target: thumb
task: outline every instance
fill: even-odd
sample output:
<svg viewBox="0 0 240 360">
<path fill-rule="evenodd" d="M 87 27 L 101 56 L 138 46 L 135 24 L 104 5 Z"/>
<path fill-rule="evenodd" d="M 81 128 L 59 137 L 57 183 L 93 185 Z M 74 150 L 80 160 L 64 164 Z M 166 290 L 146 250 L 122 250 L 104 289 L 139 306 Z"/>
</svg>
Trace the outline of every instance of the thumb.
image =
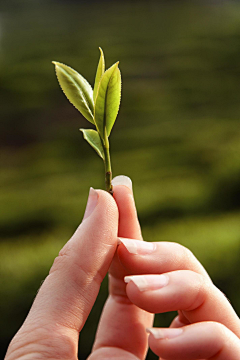
<svg viewBox="0 0 240 360">
<path fill-rule="evenodd" d="M 72 237 L 60 252 L 53 265 L 48 276 L 39 291 L 23 327 L 26 333 L 26 327 L 32 329 L 37 327 L 50 328 L 54 332 L 56 327 L 67 330 L 73 330 L 78 333 L 82 328 L 96 299 L 102 281 L 107 272 L 115 252 L 117 244 L 118 218 L 118 210 L 115 202 L 112 196 L 106 192 L 101 190 L 95 190 L 91 188 L 85 213 L 84 218 L 82 222 Z"/>
</svg>

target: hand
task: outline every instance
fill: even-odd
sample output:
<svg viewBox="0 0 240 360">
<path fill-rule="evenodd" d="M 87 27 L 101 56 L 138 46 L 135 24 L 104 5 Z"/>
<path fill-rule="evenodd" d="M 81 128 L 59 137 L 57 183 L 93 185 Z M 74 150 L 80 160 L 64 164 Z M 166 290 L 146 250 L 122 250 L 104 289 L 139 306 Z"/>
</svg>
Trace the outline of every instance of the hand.
<svg viewBox="0 0 240 360">
<path fill-rule="evenodd" d="M 145 295 L 155 293 L 151 290 L 140 291 L 134 283 L 134 279 L 126 286 L 123 279 L 125 275 L 134 274 L 152 274 L 164 272 L 170 272 L 174 270 L 186 269 L 185 264 L 187 250 L 175 244 L 158 244 L 156 249 L 146 242 L 136 241 L 131 242 L 135 250 L 133 255 L 126 239 L 122 241 L 125 245 L 120 245 L 116 255 L 117 237 L 141 239 L 141 232 L 138 222 L 132 193 L 130 188 L 126 186 L 118 186 L 124 178 L 120 177 L 115 180 L 114 193 L 115 202 L 110 195 L 102 191 L 91 191 L 83 221 L 71 239 L 60 252 L 54 263 L 49 275 L 44 282 L 37 296 L 25 322 L 10 344 L 5 360 L 64 359 L 73 360 L 77 359 L 78 336 L 94 303 L 102 280 L 111 264 L 109 272 L 109 297 L 104 308 L 92 353 L 88 359 L 119 359 L 130 360 L 145 359 L 148 346 L 148 338 L 145 328 L 152 326 L 153 315 L 147 311 L 149 306 L 157 306 L 158 302 L 163 311 L 169 311 L 165 303 L 154 296 L 150 295 L 146 304 L 139 302 L 135 294 L 140 293 L 139 301 Z M 184 321 L 192 322 L 185 315 L 192 311 L 180 313 L 180 317 L 173 323 L 172 327 L 183 326 L 183 334 L 168 341 L 164 340 L 157 340 L 153 330 L 149 338 L 150 345 L 157 355 L 164 354 L 165 358 L 193 359 L 186 354 L 188 350 L 186 339 L 187 330 Z M 215 335 L 224 351 L 227 359 L 238 359 L 232 353 L 238 354 L 240 347 L 238 338 L 227 328 L 223 327 L 226 334 L 230 333 L 228 346 L 217 330 Z M 194 264 L 189 258 L 189 264 L 193 272 L 202 273 L 210 281 L 204 270 L 195 259 Z M 224 303 L 223 307 L 233 320 L 228 322 L 237 323 L 235 315 L 229 304 Z M 193 351 L 204 337 L 205 331 L 200 331 L 202 336 L 195 338 L 196 344 L 192 347 Z M 205 341 L 211 343 L 210 347 L 218 342 L 211 338 Z M 169 289 L 172 281 L 169 275 L 169 285 L 160 290 Z M 168 343 L 174 354 L 167 354 Z M 139 244 L 143 244 L 142 250 L 136 250 Z M 176 254 L 176 250 L 181 248 L 182 252 Z M 187 326 L 200 326 L 199 323 Z M 174 307 L 180 309 L 176 302 Z M 209 323 L 200 323 L 204 326 Z"/>
<path fill-rule="evenodd" d="M 176 360 L 194 359 L 229 360 L 235 360 L 240 359 L 240 321 L 224 294 L 215 286 L 202 266 L 189 250 L 178 244 L 165 242 L 153 243 L 142 242 L 135 240 L 121 239 L 122 244 L 118 248 L 119 259 L 130 275 L 124 278 L 127 284 L 126 293 L 131 302 L 144 310 L 154 313 L 160 313 L 178 310 L 178 315 L 173 321 L 169 329 L 149 328 L 149 344 L 151 348 L 161 359 Z"/>
<path fill-rule="evenodd" d="M 152 326 L 153 315 L 148 313 L 132 304 L 126 296 L 124 278 L 126 274 L 115 253 L 117 246 L 117 235 L 124 237 L 140 239 L 141 235 L 129 179 L 126 186 L 114 186 L 114 198 L 104 191 L 91 189 L 83 221 L 72 237 L 60 252 L 38 293 L 31 309 L 23 325 L 13 339 L 8 349 L 5 360 L 32 360 L 47 359 L 76 360 L 78 351 L 78 338 L 97 296 L 102 281 L 114 259 L 111 269 L 110 284 L 110 293 L 102 317 L 92 354 L 90 356 L 91 360 L 96 359 L 135 359 L 144 358 L 148 348 L 146 328 Z M 122 180 L 126 180 L 125 176 L 115 179 L 115 184 Z"/>
</svg>

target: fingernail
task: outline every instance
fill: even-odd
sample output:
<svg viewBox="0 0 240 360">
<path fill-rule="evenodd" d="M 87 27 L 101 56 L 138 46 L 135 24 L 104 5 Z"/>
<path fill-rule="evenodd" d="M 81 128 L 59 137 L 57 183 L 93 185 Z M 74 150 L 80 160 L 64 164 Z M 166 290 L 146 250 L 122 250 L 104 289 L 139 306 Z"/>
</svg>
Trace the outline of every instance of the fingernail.
<svg viewBox="0 0 240 360">
<path fill-rule="evenodd" d="M 147 328 L 146 331 L 154 336 L 155 339 L 171 339 L 176 337 L 182 334 L 183 333 L 183 329 L 181 328 L 174 328 L 168 329 L 170 328 L 165 329 L 161 328 Z"/>
<path fill-rule="evenodd" d="M 118 244 L 122 244 L 121 243 L 125 246 L 129 253 L 143 255 L 152 253 L 155 249 L 157 244 L 148 242 L 145 241 L 132 239 L 118 237 Z"/>
<path fill-rule="evenodd" d="M 137 286 L 140 291 L 156 290 L 160 289 L 164 287 L 168 284 L 169 280 L 169 276 L 161 274 L 163 275 L 141 275 L 129 276 L 125 276 L 124 280 L 127 284 L 131 281 Z"/>
<path fill-rule="evenodd" d="M 114 179 L 112 181 L 112 185 L 114 186 L 119 185 L 123 185 L 127 187 L 132 191 L 132 182 L 130 178 L 126 176 L 122 175 L 121 175 L 114 177 Z"/>
<path fill-rule="evenodd" d="M 96 206 L 98 202 L 98 192 L 94 189 L 91 186 L 89 193 L 88 199 L 85 212 L 83 219 L 84 220 L 91 215 L 91 214 Z"/>
</svg>

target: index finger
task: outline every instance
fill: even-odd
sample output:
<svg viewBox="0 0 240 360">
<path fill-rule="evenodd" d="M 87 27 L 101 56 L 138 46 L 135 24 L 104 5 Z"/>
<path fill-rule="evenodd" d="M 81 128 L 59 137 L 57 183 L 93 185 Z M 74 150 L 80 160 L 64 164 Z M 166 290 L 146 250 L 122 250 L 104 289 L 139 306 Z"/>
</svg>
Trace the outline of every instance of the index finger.
<svg viewBox="0 0 240 360">
<path fill-rule="evenodd" d="M 89 360 L 98 359 L 114 358 L 135 359 L 145 359 L 146 354 L 148 347 L 148 341 L 145 330 L 153 321 L 153 315 L 141 309 L 130 302 L 126 294 L 126 285 L 124 282 L 124 276 L 129 274 L 119 261 L 117 253 L 116 253 L 109 271 L 109 295 L 102 314 L 92 354 Z M 133 196 L 131 186 L 131 179 L 124 177 L 119 177 L 113 182 L 114 198 L 118 207 L 119 215 L 118 236 L 124 236 L 130 238 L 134 238 L 142 239 L 140 226 L 138 220 Z"/>
</svg>

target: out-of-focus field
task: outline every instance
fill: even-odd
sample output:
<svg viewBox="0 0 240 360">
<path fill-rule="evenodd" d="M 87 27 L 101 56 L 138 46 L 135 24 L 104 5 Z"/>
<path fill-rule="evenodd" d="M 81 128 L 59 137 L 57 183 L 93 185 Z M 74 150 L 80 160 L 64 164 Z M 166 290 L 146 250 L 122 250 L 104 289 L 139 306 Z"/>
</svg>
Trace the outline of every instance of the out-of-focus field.
<svg viewBox="0 0 240 360">
<path fill-rule="evenodd" d="M 103 164 L 84 140 L 78 128 L 90 126 L 69 103 L 59 89 L 51 61 L 56 60 L 71 65 L 93 83 L 99 55 L 98 45 L 104 49 L 108 66 L 119 59 L 123 82 L 121 110 L 111 136 L 112 163 L 114 175 L 123 174 L 130 176 L 133 181 L 135 197 L 144 238 L 151 241 L 165 240 L 178 242 L 190 248 L 204 265 L 216 283 L 225 293 L 240 314 L 240 277 L 239 270 L 240 248 L 240 13 L 240 4 L 232 2 L 155 2 L 151 1 L 121 2 L 93 2 L 83 3 L 75 1 L 5 1 L 0 4 L 0 139 L 1 143 L 0 174 L 0 280 L 0 346 L 2 359 L 10 340 L 23 321 L 42 281 L 47 274 L 55 256 L 77 227 L 84 213 L 89 187 L 100 188 L 104 186 Z M 85 359 L 90 351 L 99 314 L 107 292 L 107 284 L 105 280 L 98 301 L 81 336 L 81 359 Z M 172 314 L 156 317 L 158 325 L 168 325 Z M 150 353 L 148 359 L 156 358 Z"/>
</svg>

